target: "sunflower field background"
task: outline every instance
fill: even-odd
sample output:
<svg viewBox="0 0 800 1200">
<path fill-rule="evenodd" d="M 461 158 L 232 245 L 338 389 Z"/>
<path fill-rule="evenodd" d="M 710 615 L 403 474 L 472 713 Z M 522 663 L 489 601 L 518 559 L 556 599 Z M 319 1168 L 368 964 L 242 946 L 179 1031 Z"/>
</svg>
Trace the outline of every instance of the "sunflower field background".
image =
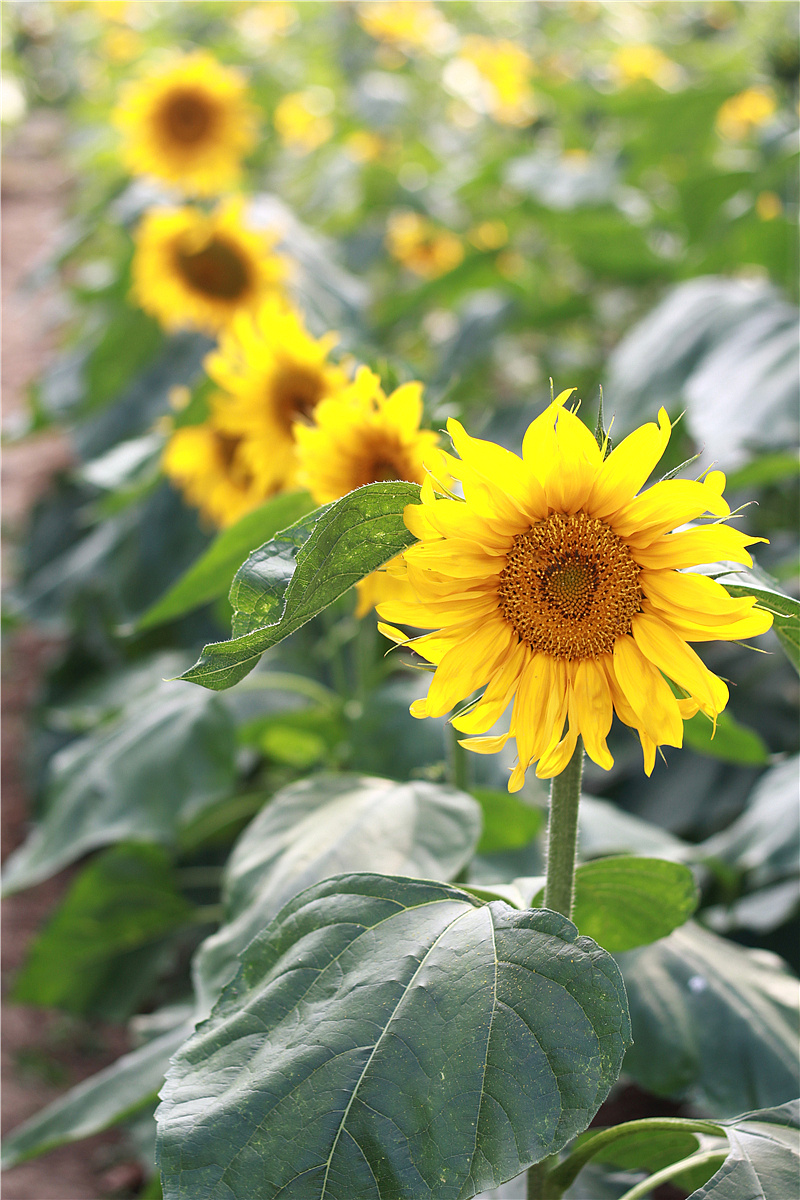
<svg viewBox="0 0 800 1200">
<path fill-rule="evenodd" d="M 5 1137 L 6 1168 L 114 1126 L 142 1165 L 142 1197 L 520 1199 L 524 1196 L 744 1200 L 755 1176 L 767 1197 L 788 1200 L 797 1179 L 800 628 L 798 526 L 798 10 L 782 0 L 651 3 L 383 0 L 372 2 L 21 0 L 2 6 L 5 142 L 24 135 L 27 111 L 58 110 L 75 184 L 57 246 L 26 283 L 56 289 L 62 313 L 58 351 L 30 388 L 28 416 L 4 424 L 8 442 L 62 432 L 74 457 L 35 506 L 5 587 L 5 637 L 32 627 L 58 640 L 27 731 L 30 832 L 3 867 L 6 893 L 21 893 L 71 867 L 72 879 L 9 986 L 16 1003 L 129 1026 L 129 1052 Z M 548 784 L 531 769 L 508 790 L 514 746 L 465 755 L 446 715 L 420 720 L 430 677 L 423 656 L 391 645 L 391 559 L 415 542 L 401 515 L 434 480 L 450 496 L 445 425 L 519 454 L 530 423 L 572 388 L 569 404 L 606 451 L 665 409 L 674 428 L 654 478 L 727 478 L 726 498 L 755 558 L 702 568 L 773 615 L 769 633 L 699 646 L 704 663 L 731 686 L 719 717 L 683 708 L 683 748 L 664 747 L 645 774 L 632 720 L 610 726 L 606 767 L 587 759 L 583 780 L 574 925 L 594 943 L 574 942 L 541 903 Z M 474 921 L 503 910 L 492 936 L 521 946 L 555 990 L 541 1050 L 553 1075 L 545 1088 L 510 1018 L 497 1024 L 495 1103 L 506 1119 L 468 1116 L 463 1097 L 491 1086 L 447 1031 L 458 1010 L 477 1027 L 485 1017 L 468 983 L 485 969 L 473 939 L 453 944 L 439 966 L 449 1005 L 414 1010 L 382 1075 L 363 1062 L 350 1084 L 288 1054 L 290 1046 L 360 1047 L 383 1010 L 358 1007 L 400 972 L 409 932 L 375 933 L 388 914 L 450 904 Z M 374 953 L 352 962 L 345 998 L 314 1010 L 298 982 L 339 945 L 346 923 L 371 928 Z M 396 1112 L 409 1113 L 419 1071 L 443 1079 L 436 1135 L 419 1129 L 407 1164 Z M 546 946 L 564 937 L 588 1031 L 574 1020 Z M 633 1118 L 653 1121 L 590 1149 L 583 1129 L 615 1128 Z M 341 1111 L 363 1132 L 331 1140 L 327 1117 Z M 395 1115 L 374 1131 L 365 1092 Z M 283 1015 L 265 1050 L 257 1031 L 276 1007 Z M 633 1044 L 615 1008 L 627 992 Z M 260 1120 L 265 1095 L 279 1116 Z"/>
</svg>

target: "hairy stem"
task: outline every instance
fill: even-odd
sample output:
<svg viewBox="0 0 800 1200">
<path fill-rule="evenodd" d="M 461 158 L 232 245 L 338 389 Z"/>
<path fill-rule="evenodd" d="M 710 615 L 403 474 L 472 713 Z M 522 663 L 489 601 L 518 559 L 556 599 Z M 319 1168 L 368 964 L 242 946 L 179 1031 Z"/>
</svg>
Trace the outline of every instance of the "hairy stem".
<svg viewBox="0 0 800 1200">
<path fill-rule="evenodd" d="M 573 908 L 575 864 L 577 840 L 577 827 L 583 759 L 583 743 L 579 737 L 571 759 L 561 774 L 552 778 L 547 839 L 547 858 L 544 906 L 571 918 Z"/>
</svg>

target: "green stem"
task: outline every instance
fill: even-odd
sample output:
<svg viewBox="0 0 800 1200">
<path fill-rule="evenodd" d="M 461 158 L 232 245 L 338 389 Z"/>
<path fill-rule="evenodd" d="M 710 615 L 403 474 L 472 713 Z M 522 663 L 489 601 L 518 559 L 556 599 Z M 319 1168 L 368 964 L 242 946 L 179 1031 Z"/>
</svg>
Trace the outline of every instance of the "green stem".
<svg viewBox="0 0 800 1200">
<path fill-rule="evenodd" d="M 652 1192 L 655 1188 L 688 1170 L 704 1165 L 712 1166 L 716 1169 L 724 1162 L 728 1155 L 728 1151 L 710 1150 L 695 1154 L 670 1165 L 651 1175 L 646 1179 L 633 1187 L 622 1196 L 620 1200 L 639 1200 Z"/>
<path fill-rule="evenodd" d="M 601 1150 L 611 1143 L 632 1133 L 648 1131 L 670 1131 L 699 1132 L 714 1136 L 725 1136 L 724 1129 L 713 1122 L 701 1119 L 671 1118 L 664 1117 L 639 1119 L 601 1130 L 585 1141 L 552 1171 L 548 1180 L 554 1195 L 559 1196 L 572 1184 L 585 1164 Z"/>
<path fill-rule="evenodd" d="M 579 736 L 571 759 L 563 771 L 552 779 L 547 840 L 547 861 L 544 906 L 571 918 L 573 908 L 575 864 L 577 841 L 577 827 L 583 759 L 583 742 Z"/>
<path fill-rule="evenodd" d="M 550 1193 L 546 1189 L 549 1183 L 548 1168 L 555 1159 L 553 1155 L 531 1166 L 526 1173 L 526 1200 L 546 1200 Z"/>
<path fill-rule="evenodd" d="M 464 791 L 468 790 L 470 779 L 468 752 L 460 744 L 458 739 L 462 736 L 451 723 L 447 725 L 448 737 L 447 747 L 448 753 L 448 781 L 454 787 Z"/>
</svg>

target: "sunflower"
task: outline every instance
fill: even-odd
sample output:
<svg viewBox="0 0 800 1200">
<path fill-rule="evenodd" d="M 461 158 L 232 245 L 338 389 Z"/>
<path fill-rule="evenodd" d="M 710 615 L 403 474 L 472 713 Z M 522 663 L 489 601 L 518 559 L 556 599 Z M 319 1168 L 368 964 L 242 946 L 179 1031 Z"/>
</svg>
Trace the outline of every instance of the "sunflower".
<svg viewBox="0 0 800 1200">
<path fill-rule="evenodd" d="M 366 367 L 360 367 L 352 385 L 319 402 L 310 425 L 296 424 L 294 432 L 297 445 L 298 482 L 309 490 L 318 504 L 328 503 L 365 484 L 386 480 L 405 480 L 421 483 L 425 477 L 424 458 L 439 443 L 437 434 L 419 428 L 422 415 L 422 385 L 416 381 L 403 384 L 387 397 L 381 388 L 379 378 Z M 373 573 L 357 585 L 358 599 L 356 616 L 365 616 L 383 594 L 383 573 Z"/>
<path fill-rule="evenodd" d="M 286 272 L 285 264 L 273 251 L 275 235 L 246 227 L 242 217 L 243 202 L 239 197 L 222 202 L 210 215 L 192 207 L 151 209 L 145 216 L 136 234 L 136 249 L 132 265 L 133 297 L 144 310 L 154 316 L 168 329 L 195 328 L 214 333 L 225 325 L 238 311 L 254 308 L 266 294 L 279 288 Z"/>
<path fill-rule="evenodd" d="M 244 461 L 241 451 L 242 440 L 221 428 L 217 420 L 220 401 L 217 397 L 212 403 L 210 419 L 200 424 L 181 426 L 173 432 L 165 448 L 162 463 L 165 474 L 178 486 L 189 503 L 200 509 L 201 513 L 217 527 L 227 527 L 267 498 Z"/>
<path fill-rule="evenodd" d="M 391 256 L 415 273 L 427 279 L 437 278 L 459 266 L 464 256 L 464 250 L 460 238 L 449 230 L 437 228 L 428 218 L 414 211 L 400 211 L 391 214 L 387 225 L 386 244 Z"/>
<path fill-rule="evenodd" d="M 590 758 L 607 770 L 614 764 L 606 743 L 614 712 L 640 735 L 647 774 L 651 774 L 658 745 L 682 745 L 683 720 L 701 710 L 713 721 L 727 703 L 728 687 L 707 668 L 687 642 L 749 637 L 765 632 L 773 619 L 749 598 L 734 600 L 712 579 L 682 569 L 722 559 L 751 564 L 745 546 L 758 540 L 720 522 L 676 532 L 668 532 L 707 513 L 724 518 L 730 511 L 722 496 L 725 476 L 714 470 L 703 481 L 665 480 L 637 494 L 667 446 L 671 427 L 666 411 L 628 436 L 607 457 L 578 417 L 564 407 L 565 391 L 527 429 L 521 458 L 499 446 L 469 437 L 456 420 L 447 426 L 461 461 L 444 455 L 448 471 L 462 482 L 464 500 L 437 496 L 430 479 L 423 485 L 420 504 L 405 508 L 405 524 L 419 540 L 392 571 L 395 595 L 377 608 L 383 619 L 436 630 L 412 641 L 413 648 L 436 667 L 427 697 L 411 705 L 414 717 L 443 716 L 461 699 L 486 685 L 480 700 L 452 720 L 457 730 L 472 735 L 490 729 L 514 699 L 509 731 L 497 737 L 469 737 L 461 744 L 480 753 L 496 752 L 515 736 L 518 758 L 508 790 L 521 788 L 527 767 L 536 761 L 540 779 L 558 775 L 570 760 L 580 734 Z M 395 641 L 407 641 L 400 631 L 385 625 L 380 628 Z"/>
<path fill-rule="evenodd" d="M 207 373 L 225 393 L 225 402 L 220 412 L 220 420 L 231 434 L 243 437 L 241 454 L 265 491 L 295 486 L 297 476 L 296 423 L 309 420 L 320 401 L 347 385 L 346 372 L 328 361 L 328 354 L 339 338 L 331 331 L 317 340 L 308 333 L 299 314 L 277 297 L 269 297 L 255 313 L 239 313 L 222 334 L 218 349 L 208 356 L 205 363 Z"/>
<path fill-rule="evenodd" d="M 237 185 L 241 174 L 241 158 L 254 146 L 257 136 L 257 109 L 246 99 L 246 84 L 237 71 L 223 66 L 202 50 L 175 59 L 138 80 L 127 85 L 111 118 L 124 135 L 123 160 L 133 174 L 151 174 L 192 194 L 211 195 Z"/>
</svg>

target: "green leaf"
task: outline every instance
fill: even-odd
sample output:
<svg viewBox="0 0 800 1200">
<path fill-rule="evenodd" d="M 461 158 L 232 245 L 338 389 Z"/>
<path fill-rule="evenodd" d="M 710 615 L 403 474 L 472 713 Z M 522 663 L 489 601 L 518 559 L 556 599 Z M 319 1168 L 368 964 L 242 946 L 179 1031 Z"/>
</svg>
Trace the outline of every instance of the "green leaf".
<svg viewBox="0 0 800 1200">
<path fill-rule="evenodd" d="M 708 839 L 697 847 L 697 856 L 702 859 L 719 859 L 748 874 L 752 885 L 757 887 L 797 874 L 800 857 L 800 813 L 797 802 L 797 783 L 800 770 L 800 757 L 795 755 L 779 763 L 761 776 L 750 795 L 744 812 L 726 829 Z"/>
<path fill-rule="evenodd" d="M 593 1161 L 610 1163 L 624 1170 L 643 1170 L 651 1173 L 687 1157 L 698 1149 L 699 1141 L 695 1134 L 681 1129 L 657 1129 L 633 1127 L 593 1155 Z M 576 1149 L 585 1140 L 592 1138 L 598 1131 L 593 1128 L 576 1141 Z"/>
<path fill-rule="evenodd" d="M 229 589 L 234 573 L 256 544 L 260 544 L 308 513 L 313 505 L 307 492 L 296 492 L 277 495 L 254 511 L 246 514 L 235 524 L 219 533 L 206 551 L 137 622 L 136 629 L 148 628 L 175 618 L 225 594 Z"/>
<path fill-rule="evenodd" d="M 168 682 L 131 703 L 120 716 L 67 746 L 52 761 L 46 813 L 23 845 L 5 861 L 4 891 L 12 892 L 42 881 L 94 848 L 122 840 L 149 841 L 172 845 L 182 826 L 233 789 L 235 740 L 233 724 L 220 699 Z"/>
<path fill-rule="evenodd" d="M 619 960 L 628 993 L 635 1044 L 626 1056 L 625 1071 L 641 1086 L 657 1095 L 684 1097 L 695 1107 L 718 1116 L 728 1116 L 755 1106 L 783 1103 L 800 1091 L 797 1060 L 798 1014 L 797 982 L 778 957 L 763 951 L 746 950 L 690 921 L 665 939 L 622 955 Z"/>
<path fill-rule="evenodd" d="M 483 814 L 483 831 L 477 850 L 478 854 L 487 854 L 525 846 L 541 832 L 546 820 L 546 815 L 543 809 L 533 806 L 513 794 L 474 787 L 472 794 L 479 804 Z"/>
<path fill-rule="evenodd" d="M 759 606 L 774 614 L 773 629 L 785 653 L 796 670 L 800 673 L 800 602 L 782 591 L 774 580 L 759 567 L 752 570 L 740 570 L 716 577 L 732 597 L 755 596 Z"/>
<path fill-rule="evenodd" d="M 157 941 L 188 922 L 194 909 L 178 892 L 168 855 L 160 845 L 126 844 L 110 849 L 90 863 L 73 882 L 62 904 L 33 944 L 13 990 L 15 1001 L 119 1020 L 128 1016 L 136 1005 L 139 992 L 152 982 L 132 952 Z M 128 986 L 123 989 L 123 1011 L 119 1011 L 119 975 Z M 132 961 L 135 978 L 127 978 L 126 964 Z"/>
<path fill-rule="evenodd" d="M 684 722 L 684 743 L 697 752 L 738 765 L 763 765 L 769 761 L 769 750 L 760 735 L 755 731 L 741 724 L 726 710 L 717 716 L 716 730 L 709 718 L 699 712 Z"/>
<path fill-rule="evenodd" d="M 387 780 L 353 775 L 321 775 L 284 788 L 241 835 L 226 865 L 224 888 L 227 922 L 201 945 L 195 959 L 196 988 L 201 1006 L 209 1008 L 236 968 L 236 956 L 297 892 L 329 876 L 347 871 L 371 870 L 421 877 L 453 879 L 472 857 L 480 832 L 480 812 L 473 798 L 447 786 L 419 781 L 401 784 Z"/>
<path fill-rule="evenodd" d="M 110 1127 L 138 1112 L 154 1101 L 161 1086 L 170 1058 L 192 1032 L 194 1021 L 181 1020 L 174 1028 L 123 1056 L 110 1066 L 81 1083 L 5 1136 L 2 1145 L 2 1168 L 7 1169 L 66 1143 L 81 1140 Z"/>
<path fill-rule="evenodd" d="M 575 877 L 575 902 L 573 919 L 581 933 L 592 938 L 613 954 L 656 941 L 686 922 L 697 906 L 698 895 L 692 872 L 683 864 L 652 858 L 621 856 L 578 865 Z"/>
<path fill-rule="evenodd" d="M 690 1200 L 768 1200 L 786 1200 L 796 1194 L 800 1168 L 800 1102 L 794 1100 L 779 1107 L 749 1113 L 730 1121 L 723 1122 L 730 1144 L 728 1157 L 711 1179 L 691 1195 Z"/>
<path fill-rule="evenodd" d="M 330 505 L 315 511 L 251 554 L 235 576 L 229 597 L 234 609 L 232 640 L 207 645 L 197 663 L 180 677 L 218 691 L 232 686 L 251 671 L 262 654 L 322 611 L 357 582 L 415 541 L 403 523 L 403 507 L 419 499 L 419 485 L 405 482 L 367 484 Z"/>
<path fill-rule="evenodd" d="M 353 874 L 336 878 L 304 891 L 245 949 L 239 974 L 223 994 L 213 1014 L 173 1060 L 158 1113 L 160 1163 L 166 1200 L 225 1195 L 230 1200 L 337 1200 L 413 1200 L 434 1195 L 440 1200 L 464 1200 L 517 1175 L 584 1129 L 617 1075 L 629 1031 L 624 994 L 613 960 L 558 913 L 518 912 L 499 902 L 486 905 L 453 887 L 403 878 Z"/>
</svg>

